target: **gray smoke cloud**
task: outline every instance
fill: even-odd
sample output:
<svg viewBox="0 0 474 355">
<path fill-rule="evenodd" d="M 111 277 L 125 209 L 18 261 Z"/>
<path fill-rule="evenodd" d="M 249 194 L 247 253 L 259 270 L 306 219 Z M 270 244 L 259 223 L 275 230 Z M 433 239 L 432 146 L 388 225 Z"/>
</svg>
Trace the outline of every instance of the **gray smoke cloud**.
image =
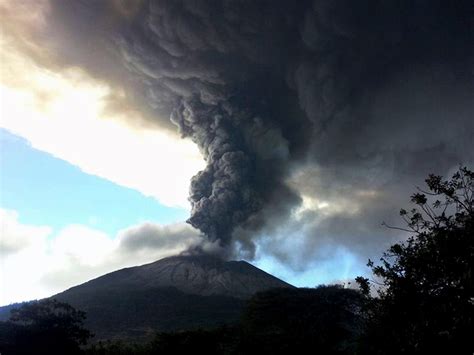
<svg viewBox="0 0 474 355">
<path fill-rule="evenodd" d="M 471 1 L 375 1 L 277 1 L 259 0 L 197 1 L 165 0 L 132 2 L 127 5 L 118 1 L 84 1 L 52 1 L 51 34 L 58 42 L 58 56 L 65 65 L 73 63 L 89 70 L 93 75 L 125 86 L 130 97 L 147 105 L 150 122 L 169 127 L 157 117 L 170 117 L 183 137 L 192 139 L 199 147 L 208 165 L 191 180 L 189 197 L 192 207 L 189 223 L 202 232 L 210 243 L 217 244 L 224 256 L 239 251 L 251 258 L 255 251 L 256 235 L 275 232 L 281 224 L 293 225 L 304 224 L 305 245 L 312 249 L 319 247 L 315 240 L 331 239 L 332 243 L 367 244 L 375 238 L 373 233 L 364 234 L 371 218 L 382 219 L 408 190 L 430 172 L 444 173 L 456 164 L 473 162 L 474 115 L 473 10 Z M 304 219 L 291 217 L 309 195 L 337 205 L 341 193 L 367 207 L 365 215 L 339 209 L 328 216 L 314 211 Z M 384 190 L 384 197 L 369 197 Z M 340 186 L 351 186 L 351 191 L 341 190 Z M 267 244 L 268 249 L 278 249 L 278 245 Z M 321 179 L 316 185 L 312 180 Z"/>
<path fill-rule="evenodd" d="M 288 162 L 291 158 L 291 143 L 281 130 L 286 126 L 277 121 L 289 120 L 285 113 L 275 112 L 272 102 L 287 93 L 284 76 L 277 64 L 282 59 L 277 56 L 288 43 L 280 43 L 290 29 L 284 7 L 262 14 L 262 4 L 248 2 L 244 8 L 239 3 L 191 2 L 149 2 L 147 11 L 129 28 L 114 39 L 125 65 L 145 83 L 151 104 L 172 107 L 171 120 L 177 125 L 182 136 L 191 138 L 199 147 L 208 165 L 192 179 L 190 188 L 191 216 L 187 222 L 203 232 L 210 242 L 218 242 L 225 250 L 230 244 L 236 227 L 252 223 L 256 229 L 260 223 L 255 217 L 276 195 L 280 204 L 297 203 L 298 197 L 282 181 L 287 172 Z M 264 83 L 274 82 L 271 93 Z M 262 15 L 268 16 L 269 21 L 260 21 Z"/>
</svg>

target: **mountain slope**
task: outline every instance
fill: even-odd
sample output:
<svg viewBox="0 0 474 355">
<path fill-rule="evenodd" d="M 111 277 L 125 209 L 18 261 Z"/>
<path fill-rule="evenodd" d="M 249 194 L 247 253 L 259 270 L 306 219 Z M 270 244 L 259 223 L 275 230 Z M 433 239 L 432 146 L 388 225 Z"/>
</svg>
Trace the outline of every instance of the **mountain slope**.
<svg viewBox="0 0 474 355">
<path fill-rule="evenodd" d="M 168 331 L 201 327 L 210 327 L 235 322 L 239 317 L 246 300 L 257 292 L 275 288 L 292 286 L 244 261 L 232 261 L 226 262 L 216 258 L 207 256 L 176 256 L 163 259 L 153 263 L 116 271 L 69 289 L 53 297 L 87 313 L 86 326 L 97 335 L 95 340 L 119 338 L 144 339 L 155 330 Z"/>
<path fill-rule="evenodd" d="M 284 287 L 292 287 L 289 284 L 259 269 L 244 261 L 226 261 L 210 256 L 173 256 L 145 265 L 122 269 L 105 275 L 70 289 L 61 294 L 67 295 L 76 292 L 83 292 L 89 289 L 96 291 L 102 289 L 109 289 L 138 288 L 142 290 L 167 287 L 173 287 L 185 293 L 204 296 L 219 295 L 245 299 L 250 297 L 257 292 L 273 288 Z"/>
</svg>

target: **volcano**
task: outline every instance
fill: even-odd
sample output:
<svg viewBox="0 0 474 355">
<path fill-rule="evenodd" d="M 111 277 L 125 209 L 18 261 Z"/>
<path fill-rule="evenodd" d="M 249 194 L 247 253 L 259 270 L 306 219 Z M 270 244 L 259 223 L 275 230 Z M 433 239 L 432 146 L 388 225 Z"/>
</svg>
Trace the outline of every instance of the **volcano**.
<svg viewBox="0 0 474 355">
<path fill-rule="evenodd" d="M 60 301 L 68 303 L 87 314 L 86 327 L 95 333 L 95 340 L 114 339 L 146 339 L 156 331 L 173 331 L 231 324 L 237 321 L 246 302 L 255 293 L 271 289 L 294 287 L 285 282 L 244 261 L 224 261 L 213 256 L 201 255 L 197 256 L 175 256 L 162 259 L 152 263 L 123 269 L 110 273 L 69 289 L 52 297 Z"/>
</svg>

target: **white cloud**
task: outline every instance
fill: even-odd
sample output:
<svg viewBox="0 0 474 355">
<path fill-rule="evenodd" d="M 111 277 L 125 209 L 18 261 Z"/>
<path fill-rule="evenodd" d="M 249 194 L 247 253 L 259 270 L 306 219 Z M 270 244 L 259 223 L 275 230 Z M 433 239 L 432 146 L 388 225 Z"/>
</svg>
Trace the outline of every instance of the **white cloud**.
<svg viewBox="0 0 474 355">
<path fill-rule="evenodd" d="M 1 223 L 0 240 L 0 304 L 4 304 L 16 300 L 26 300 L 30 295 L 34 297 L 40 297 L 45 295 L 45 289 L 41 287 L 38 283 L 42 275 L 42 268 L 44 264 L 44 256 L 47 251 L 47 237 L 51 234 L 52 229 L 46 226 L 31 226 L 21 224 L 18 220 L 18 215 L 15 211 L 3 210 L 0 209 L 0 219 Z M 33 295 L 30 289 L 31 285 L 38 285 L 35 290 Z"/>
<path fill-rule="evenodd" d="M 46 238 L 51 232 L 51 228 L 44 226 L 29 226 L 20 224 L 18 220 L 18 214 L 14 211 L 0 209 L 0 256 L 4 257 L 10 254 L 15 253 L 21 250 L 34 249 L 43 244 Z"/>
<path fill-rule="evenodd" d="M 104 258 L 108 251 L 113 251 L 115 246 L 113 240 L 105 233 L 80 225 L 70 225 L 61 230 L 57 237 L 50 242 L 50 248 L 56 260 L 73 260 L 79 264 L 94 266 L 99 265 L 104 262 Z"/>
<path fill-rule="evenodd" d="M 25 225 L 18 221 L 18 214 L 14 211 L 0 209 L 2 228 L 0 235 L 0 305 L 51 296 L 68 288 L 117 269 L 148 263 L 168 256 L 177 254 L 199 241 L 198 232 L 185 223 L 180 223 L 162 226 L 148 222 L 122 230 L 114 238 L 100 231 L 81 225 L 70 225 L 55 233 L 50 227 Z"/>
<path fill-rule="evenodd" d="M 0 40 L 0 126 L 28 140 L 34 148 L 44 151 L 81 168 L 84 172 L 102 177 L 120 185 L 138 190 L 144 194 L 155 198 L 165 205 L 189 208 L 187 199 L 189 183 L 192 176 L 204 167 L 204 162 L 197 148 L 193 143 L 161 130 L 128 125 L 122 117 L 126 115 L 129 122 L 139 122 L 144 120 L 135 108 L 125 106 L 118 110 L 108 110 L 111 96 L 118 98 L 122 95 L 119 90 L 93 78 L 82 70 L 75 68 L 51 70 L 40 66 L 19 47 L 18 39 L 14 37 L 2 36 Z M 42 51 L 36 45 L 23 39 L 29 50 Z M 40 52 L 45 56 L 49 54 Z"/>
</svg>

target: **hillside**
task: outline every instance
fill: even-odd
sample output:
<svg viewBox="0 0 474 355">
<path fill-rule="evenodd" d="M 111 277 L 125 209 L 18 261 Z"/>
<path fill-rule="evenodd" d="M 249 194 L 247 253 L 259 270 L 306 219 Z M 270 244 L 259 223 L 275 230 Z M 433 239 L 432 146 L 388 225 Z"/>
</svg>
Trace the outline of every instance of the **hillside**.
<svg viewBox="0 0 474 355">
<path fill-rule="evenodd" d="M 146 290 L 171 287 L 188 294 L 204 296 L 228 296 L 241 299 L 247 299 L 257 292 L 273 288 L 284 287 L 290 287 L 290 285 L 244 261 L 224 261 L 215 257 L 199 255 L 201 256 L 175 256 L 162 259 L 152 263 L 140 266 L 122 269 L 105 275 L 70 289 L 58 295 L 65 298 L 73 297 L 77 294 L 92 291 L 125 289 L 123 288 Z"/>
<path fill-rule="evenodd" d="M 157 330 L 168 331 L 216 326 L 236 322 L 247 299 L 258 292 L 275 288 L 287 288 L 292 286 L 244 261 L 225 261 L 211 256 L 173 256 L 145 265 L 118 270 L 69 289 L 51 297 L 67 303 L 87 313 L 86 327 L 96 334 L 95 340 L 124 338 L 133 339 L 143 339 Z"/>
</svg>

